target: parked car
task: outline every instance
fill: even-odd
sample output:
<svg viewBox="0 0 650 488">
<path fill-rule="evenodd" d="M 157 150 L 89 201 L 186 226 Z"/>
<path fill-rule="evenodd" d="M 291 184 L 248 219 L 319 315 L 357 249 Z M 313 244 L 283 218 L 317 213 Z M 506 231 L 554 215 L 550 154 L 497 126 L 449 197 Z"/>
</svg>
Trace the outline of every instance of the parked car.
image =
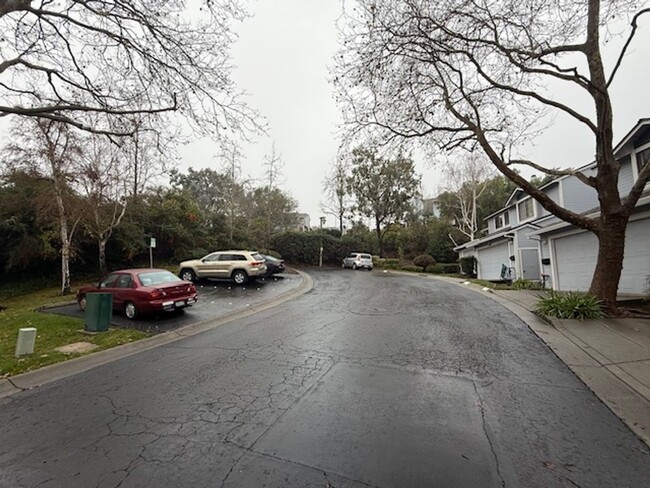
<svg viewBox="0 0 650 488">
<path fill-rule="evenodd" d="M 262 255 L 266 263 L 267 269 L 267 276 L 272 276 L 270 275 L 282 273 L 285 271 L 285 267 L 284 260 L 273 257 L 275 256 L 266 255 Z"/>
<path fill-rule="evenodd" d="M 245 284 L 251 279 L 265 276 L 267 271 L 267 266 L 262 256 L 256 252 L 252 251 L 236 250 L 231 250 L 227 251 L 220 251 L 211 253 L 200 259 L 181 262 L 179 275 L 182 280 L 193 282 L 200 279 L 207 278 L 228 279 L 233 281 L 239 285 Z"/>
<path fill-rule="evenodd" d="M 76 299 L 82 312 L 86 307 L 86 298 L 88 293 L 97 292 L 112 293 L 113 311 L 123 311 L 130 320 L 141 314 L 177 310 L 193 305 L 198 299 L 195 286 L 191 283 L 181 280 L 171 272 L 163 269 L 126 269 L 112 272 L 103 277 L 99 282 L 89 286 L 82 287 L 77 291 Z"/>
<path fill-rule="evenodd" d="M 349 255 L 343 259 L 342 268 L 363 269 L 373 270 L 372 256 L 370 254 L 353 252 Z"/>
</svg>

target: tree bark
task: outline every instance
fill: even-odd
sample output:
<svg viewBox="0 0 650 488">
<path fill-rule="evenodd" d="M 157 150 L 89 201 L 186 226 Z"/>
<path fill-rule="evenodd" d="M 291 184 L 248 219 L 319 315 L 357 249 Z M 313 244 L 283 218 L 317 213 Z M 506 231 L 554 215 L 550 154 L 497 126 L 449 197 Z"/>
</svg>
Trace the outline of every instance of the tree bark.
<svg viewBox="0 0 650 488">
<path fill-rule="evenodd" d="M 106 266 L 106 248 L 107 238 L 99 238 L 98 241 L 98 246 L 99 268 L 100 272 L 103 276 L 107 271 Z"/>
<path fill-rule="evenodd" d="M 598 238 L 598 252 L 596 265 L 589 292 L 601 300 L 605 308 L 615 315 L 619 312 L 617 305 L 617 292 L 623 264 L 625 245 L 625 232 L 628 221 L 628 216 L 612 216 L 604 215 L 601 230 L 596 234 Z"/>
<path fill-rule="evenodd" d="M 380 219 L 376 219 L 376 230 L 378 245 L 378 253 L 380 258 L 384 258 L 383 251 L 383 236 L 381 230 L 381 224 L 379 220 Z"/>
<path fill-rule="evenodd" d="M 65 209 L 62 198 L 60 194 L 59 186 L 55 177 L 55 198 L 59 214 L 60 237 L 62 246 L 61 251 L 61 294 L 64 295 L 71 293 L 69 264 L 70 256 L 70 238 L 68 231 L 67 220 L 65 214 Z"/>
</svg>

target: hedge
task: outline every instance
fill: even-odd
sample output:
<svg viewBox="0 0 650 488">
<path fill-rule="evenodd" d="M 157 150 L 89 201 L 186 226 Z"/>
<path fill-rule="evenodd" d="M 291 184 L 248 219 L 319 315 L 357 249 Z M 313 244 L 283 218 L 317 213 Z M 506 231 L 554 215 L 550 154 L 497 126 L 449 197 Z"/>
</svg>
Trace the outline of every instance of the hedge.
<svg viewBox="0 0 650 488">
<path fill-rule="evenodd" d="M 345 236 L 338 238 L 326 233 L 312 232 L 287 232 L 273 236 L 270 246 L 283 257 L 284 261 L 316 265 L 319 261 L 319 250 L 322 243 L 323 250 L 323 263 L 330 264 L 340 264 L 345 256 L 353 252 L 367 252 L 367 244 L 364 239 L 353 236 Z"/>
</svg>

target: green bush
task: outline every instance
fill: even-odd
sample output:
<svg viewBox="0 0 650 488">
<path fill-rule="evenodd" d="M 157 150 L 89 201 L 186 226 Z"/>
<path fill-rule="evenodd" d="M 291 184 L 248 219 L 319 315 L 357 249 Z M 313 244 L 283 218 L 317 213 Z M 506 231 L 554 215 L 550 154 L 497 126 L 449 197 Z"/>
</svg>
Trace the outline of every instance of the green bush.
<svg viewBox="0 0 650 488">
<path fill-rule="evenodd" d="M 346 236 L 339 238 L 329 234 L 312 231 L 314 232 L 287 232 L 275 235 L 271 238 L 271 246 L 275 253 L 281 255 L 285 261 L 296 263 L 318 264 L 321 243 L 323 248 L 323 263 L 340 265 L 343 258 L 353 252 L 366 252 L 371 247 L 365 238 L 357 236 Z"/>
<path fill-rule="evenodd" d="M 427 254 L 422 254 L 417 256 L 416 256 L 413 261 L 414 265 L 419 267 L 424 271 L 429 266 L 436 264 L 435 259 L 431 256 Z"/>
<path fill-rule="evenodd" d="M 444 274 L 444 266 L 446 266 L 442 263 L 437 263 L 427 267 L 426 270 L 427 273 L 436 274 Z"/>
<path fill-rule="evenodd" d="M 475 276 L 476 270 L 476 264 L 477 262 L 475 256 L 464 257 L 459 259 L 459 262 L 461 273 L 470 276 Z"/>
<path fill-rule="evenodd" d="M 422 272 L 422 271 L 421 267 L 413 266 L 402 266 L 398 269 L 405 271 L 414 272 Z"/>
<path fill-rule="evenodd" d="M 517 279 L 511 285 L 513 289 L 518 290 L 541 290 L 541 283 L 533 281 L 524 279 Z"/>
<path fill-rule="evenodd" d="M 562 292 L 550 291 L 544 296 L 540 296 L 535 313 L 541 316 L 550 316 L 562 319 L 576 319 L 583 320 L 601 318 L 603 314 L 600 300 L 593 296 L 585 293 L 577 292 Z"/>
<path fill-rule="evenodd" d="M 459 269 L 459 265 L 456 263 L 437 263 L 427 267 L 426 270 L 427 273 L 438 274 L 458 274 Z"/>
<path fill-rule="evenodd" d="M 460 269 L 459 264 L 457 263 L 442 263 L 443 269 L 443 273 L 446 274 L 458 274 Z"/>
</svg>

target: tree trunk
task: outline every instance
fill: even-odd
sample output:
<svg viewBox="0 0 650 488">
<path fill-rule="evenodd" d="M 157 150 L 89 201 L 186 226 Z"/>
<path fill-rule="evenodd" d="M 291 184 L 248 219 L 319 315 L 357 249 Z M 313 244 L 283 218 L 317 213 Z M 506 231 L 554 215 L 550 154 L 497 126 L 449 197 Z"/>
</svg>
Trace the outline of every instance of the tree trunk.
<svg viewBox="0 0 650 488">
<path fill-rule="evenodd" d="M 106 248 L 107 238 L 98 238 L 98 248 L 99 266 L 100 274 L 103 275 L 106 273 Z"/>
<path fill-rule="evenodd" d="M 59 221 L 61 245 L 61 295 L 65 295 L 71 293 L 69 262 L 70 256 L 71 237 L 68 232 L 68 221 L 67 223 L 65 208 L 57 174 L 54 174 L 54 181 L 55 199 L 59 216 Z"/>
<path fill-rule="evenodd" d="M 629 216 L 603 216 L 602 226 L 598 234 L 598 254 L 595 269 L 590 287 L 589 292 L 599 298 L 605 307 L 613 314 L 618 314 L 617 299 L 617 293 L 623 264 L 625 244 L 625 231 Z"/>
<path fill-rule="evenodd" d="M 71 290 L 70 277 L 69 263 L 70 259 L 70 244 L 67 240 L 62 243 L 61 258 L 61 266 L 62 276 L 61 291 L 61 295 L 65 295 L 70 294 Z M 61 234 L 63 239 L 64 232 L 62 228 Z"/>
<path fill-rule="evenodd" d="M 381 225 L 378 219 L 376 219 L 376 230 L 378 246 L 378 253 L 380 258 L 384 258 L 383 249 L 383 238 L 381 230 Z"/>
</svg>

